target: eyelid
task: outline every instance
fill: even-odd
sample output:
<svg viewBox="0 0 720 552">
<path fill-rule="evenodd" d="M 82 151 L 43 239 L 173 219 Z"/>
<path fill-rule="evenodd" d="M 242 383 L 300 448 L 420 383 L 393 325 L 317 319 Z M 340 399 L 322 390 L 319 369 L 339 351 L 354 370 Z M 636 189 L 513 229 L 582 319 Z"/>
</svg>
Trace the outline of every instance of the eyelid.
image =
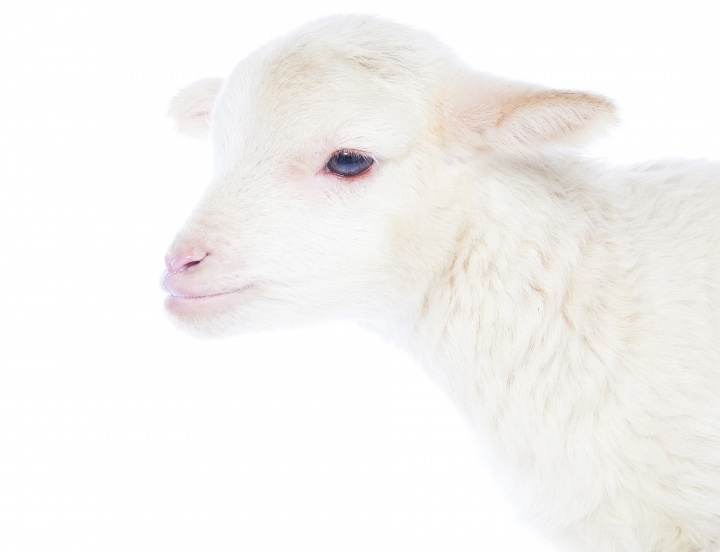
<svg viewBox="0 0 720 552">
<path fill-rule="evenodd" d="M 331 153 L 328 159 L 328 162 L 333 159 L 337 155 L 356 155 L 375 162 L 376 160 L 374 156 L 367 152 L 359 149 L 349 148 L 338 148 Z"/>
<path fill-rule="evenodd" d="M 339 153 L 342 154 L 353 154 L 361 156 L 368 158 L 371 158 L 370 154 L 364 151 L 358 149 L 350 148 L 339 148 L 333 152 L 331 156 Z"/>
</svg>

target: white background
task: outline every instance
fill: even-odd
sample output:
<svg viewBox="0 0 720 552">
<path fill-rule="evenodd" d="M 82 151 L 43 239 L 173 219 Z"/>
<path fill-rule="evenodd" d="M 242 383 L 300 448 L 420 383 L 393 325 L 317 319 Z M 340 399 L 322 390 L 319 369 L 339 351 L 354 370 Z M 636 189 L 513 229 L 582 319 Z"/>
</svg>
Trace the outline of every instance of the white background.
<svg viewBox="0 0 720 552">
<path fill-rule="evenodd" d="M 459 414 L 420 369 L 386 343 L 345 323 L 202 342 L 178 332 L 164 315 L 159 285 L 164 251 L 210 177 L 210 147 L 175 135 L 163 112 L 177 89 L 199 77 L 226 75 L 248 51 L 314 17 L 343 10 L 376 13 L 432 30 L 477 68 L 545 85 L 599 91 L 617 100 L 625 123 L 592 147 L 595 153 L 620 161 L 666 156 L 718 157 L 718 15 L 713 2 L 454 2 L 367 1 L 346 6 L 334 2 L 157 1 L 67 2 L 3 2 L 0 12 L 0 481 L 0 551 L 380 551 L 549 550 L 518 520 L 482 464 L 482 445 Z"/>
</svg>

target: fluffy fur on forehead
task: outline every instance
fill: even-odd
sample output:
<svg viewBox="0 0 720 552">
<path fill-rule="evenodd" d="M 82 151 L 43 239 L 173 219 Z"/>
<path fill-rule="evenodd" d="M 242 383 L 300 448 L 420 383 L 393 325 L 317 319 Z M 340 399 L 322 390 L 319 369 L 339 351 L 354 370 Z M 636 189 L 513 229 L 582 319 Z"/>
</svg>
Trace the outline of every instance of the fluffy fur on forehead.
<svg viewBox="0 0 720 552">
<path fill-rule="evenodd" d="M 424 32 L 370 16 L 332 16 L 311 23 L 256 50 L 236 67 L 229 80 L 234 98 L 241 101 L 251 97 L 261 105 L 266 103 L 279 116 L 292 115 L 286 111 L 297 109 L 303 101 L 326 102 L 340 99 L 347 102 L 349 109 L 364 105 L 382 106 L 393 102 L 398 113 L 411 112 L 420 107 L 423 116 L 427 115 L 423 108 L 436 102 L 441 93 L 441 83 L 447 81 L 446 74 L 457 64 L 449 50 L 432 36 Z"/>
<path fill-rule="evenodd" d="M 329 70 L 339 70 L 343 65 L 355 71 L 360 69 L 376 77 L 392 81 L 407 80 L 428 84 L 437 78 L 438 68 L 447 64 L 453 57 L 447 47 L 428 33 L 371 16 L 333 16 L 311 23 L 277 43 L 271 54 L 275 62 L 270 71 L 302 77 L 306 63 L 312 63 L 313 78 L 316 70 L 325 67 Z"/>
</svg>

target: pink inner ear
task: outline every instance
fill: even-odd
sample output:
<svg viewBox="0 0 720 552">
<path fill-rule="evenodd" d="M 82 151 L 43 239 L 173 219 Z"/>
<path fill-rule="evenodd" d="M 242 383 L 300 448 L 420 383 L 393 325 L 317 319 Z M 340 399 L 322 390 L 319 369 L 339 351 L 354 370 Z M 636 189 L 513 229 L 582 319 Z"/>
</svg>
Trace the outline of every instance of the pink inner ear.
<svg viewBox="0 0 720 552">
<path fill-rule="evenodd" d="M 210 116 L 210 111 L 203 111 L 195 113 L 191 116 L 195 119 L 198 119 L 209 120 Z"/>
</svg>

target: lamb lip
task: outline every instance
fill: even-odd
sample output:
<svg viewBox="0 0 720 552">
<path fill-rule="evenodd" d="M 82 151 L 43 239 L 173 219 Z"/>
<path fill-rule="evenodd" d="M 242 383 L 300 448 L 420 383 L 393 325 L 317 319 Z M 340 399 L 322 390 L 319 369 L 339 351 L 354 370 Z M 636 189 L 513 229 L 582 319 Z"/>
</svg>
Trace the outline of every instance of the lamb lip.
<svg viewBox="0 0 720 552">
<path fill-rule="evenodd" d="M 252 283 L 239 288 L 223 292 L 214 293 L 210 294 L 198 295 L 192 295 L 180 294 L 172 292 L 173 291 L 169 292 L 169 297 L 173 299 L 190 300 L 196 300 L 213 298 L 237 293 L 242 292 L 252 287 Z"/>
<path fill-rule="evenodd" d="M 177 299 L 190 299 L 188 300 L 197 299 L 203 299 L 217 297 L 224 295 L 227 295 L 235 291 L 231 291 L 229 292 L 224 292 L 212 294 L 202 295 L 185 295 L 181 294 L 169 293 L 170 297 Z"/>
</svg>

